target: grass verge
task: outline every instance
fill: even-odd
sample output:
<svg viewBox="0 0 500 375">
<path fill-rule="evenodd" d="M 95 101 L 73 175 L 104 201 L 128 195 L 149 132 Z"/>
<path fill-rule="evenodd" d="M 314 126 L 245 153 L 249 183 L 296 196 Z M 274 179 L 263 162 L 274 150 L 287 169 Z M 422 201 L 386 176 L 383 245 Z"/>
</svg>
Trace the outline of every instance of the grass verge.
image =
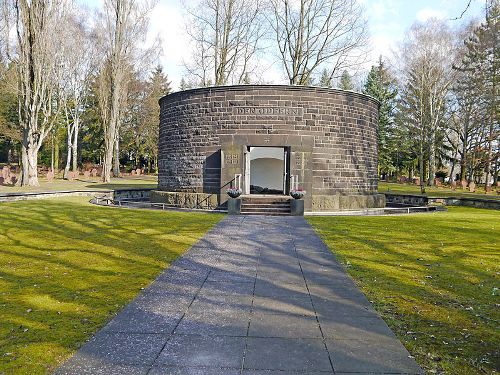
<svg viewBox="0 0 500 375">
<path fill-rule="evenodd" d="M 221 215 L 202 213 L 161 212 L 146 210 L 130 210 L 99 207 L 87 203 L 88 198 L 77 197 L 54 200 L 26 201 L 0 204 L 0 373 L 33 374 L 48 373 L 69 356 L 92 334 L 101 327 L 159 273 L 221 219 Z"/>
<path fill-rule="evenodd" d="M 447 212 L 401 216 L 363 217 L 309 217 L 309 221 L 327 244 L 345 265 L 362 290 L 422 367 L 429 373 L 462 374 L 492 374 L 500 368 L 499 293 L 500 257 L 499 245 L 500 211 L 453 207 Z"/>
</svg>

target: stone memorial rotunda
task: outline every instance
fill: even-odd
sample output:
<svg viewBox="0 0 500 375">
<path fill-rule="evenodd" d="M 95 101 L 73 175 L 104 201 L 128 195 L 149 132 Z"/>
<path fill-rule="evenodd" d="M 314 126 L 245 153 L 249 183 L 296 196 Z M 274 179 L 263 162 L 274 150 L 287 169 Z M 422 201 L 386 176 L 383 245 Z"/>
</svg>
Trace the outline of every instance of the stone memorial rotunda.
<svg viewBox="0 0 500 375">
<path fill-rule="evenodd" d="M 151 193 L 152 202 L 174 203 L 180 206 L 206 208 L 224 207 L 228 198 L 226 191 L 228 187 L 241 187 L 244 199 L 262 203 L 262 199 L 286 200 L 291 189 L 305 189 L 304 203 L 306 211 L 329 211 L 381 207 L 385 205 L 385 197 L 377 192 L 377 134 L 378 102 L 369 96 L 349 91 L 315 87 L 272 85 L 241 85 L 202 88 L 172 93 L 160 99 L 159 162 L 159 190 Z"/>
</svg>

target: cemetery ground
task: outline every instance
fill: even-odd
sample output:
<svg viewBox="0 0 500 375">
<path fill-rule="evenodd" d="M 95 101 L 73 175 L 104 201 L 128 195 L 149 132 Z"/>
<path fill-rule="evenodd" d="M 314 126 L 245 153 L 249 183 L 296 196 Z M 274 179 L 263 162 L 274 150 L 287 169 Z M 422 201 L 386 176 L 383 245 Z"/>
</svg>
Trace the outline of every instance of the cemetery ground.
<svg viewBox="0 0 500 375">
<path fill-rule="evenodd" d="M 308 219 L 326 243 L 344 264 L 364 293 L 421 366 L 429 373 L 464 374 L 489 374 L 499 370 L 500 366 L 499 296 L 498 283 L 500 272 L 499 231 L 500 215 L 499 211 L 459 207 L 450 207 L 448 212 L 400 216 L 362 217 L 313 217 Z"/>
<path fill-rule="evenodd" d="M 500 188 L 493 188 L 493 192 L 486 194 L 485 192 L 484 185 L 478 185 L 474 193 L 468 190 L 464 190 L 459 187 L 455 190 L 452 190 L 450 186 L 444 185 L 439 187 L 435 186 L 425 186 L 425 195 L 432 197 L 454 197 L 461 198 L 484 199 L 500 199 L 500 195 L 496 192 L 500 190 Z M 408 183 L 401 183 L 379 182 L 378 185 L 378 189 L 380 193 L 406 194 L 421 195 L 420 186 Z"/>
<path fill-rule="evenodd" d="M 166 212 L 146 210 L 129 210 L 92 206 L 85 197 L 0 203 L 0 373 L 49 373 L 100 328 L 158 274 L 224 216 L 218 214 Z M 364 292 L 420 365 L 430 373 L 463 374 L 478 374 L 491 373 L 500 367 L 498 348 L 500 344 L 498 286 L 500 256 L 498 249 L 500 215 L 498 211 L 458 207 L 450 207 L 448 212 L 399 216 L 367 217 L 310 217 L 309 221 L 344 264 Z"/>
<path fill-rule="evenodd" d="M 88 196 L 7 203 L 0 203 L 0 374 L 38 374 L 49 373 L 110 319 L 117 311 L 135 297 L 141 288 L 149 284 L 159 273 L 188 248 L 223 216 L 217 214 L 199 213 L 160 212 L 148 210 L 125 210 L 94 206 L 88 203 Z"/>
</svg>

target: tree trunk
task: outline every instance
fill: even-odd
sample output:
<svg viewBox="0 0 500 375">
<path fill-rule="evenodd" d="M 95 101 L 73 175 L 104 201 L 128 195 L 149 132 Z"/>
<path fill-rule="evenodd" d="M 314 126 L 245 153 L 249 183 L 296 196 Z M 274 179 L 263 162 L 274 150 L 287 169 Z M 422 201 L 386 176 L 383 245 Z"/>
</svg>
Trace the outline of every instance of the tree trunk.
<svg viewBox="0 0 500 375">
<path fill-rule="evenodd" d="M 434 186 L 435 172 L 436 167 L 435 148 L 435 135 L 433 131 L 431 131 L 431 137 L 429 150 L 428 171 L 428 186 Z"/>
<path fill-rule="evenodd" d="M 114 144 L 115 144 L 114 139 L 109 140 L 110 136 L 111 135 L 107 135 L 105 138 L 105 148 L 104 152 L 103 165 L 102 178 L 103 182 L 108 183 L 110 182 L 112 165 L 113 158 Z"/>
<path fill-rule="evenodd" d="M 78 143 L 79 123 L 79 119 L 77 116 L 74 121 L 73 137 L 72 154 L 72 169 L 73 171 L 77 171 L 78 165 L 78 161 L 77 157 L 78 153 Z"/>
<path fill-rule="evenodd" d="M 70 170 L 72 153 L 72 136 L 71 127 L 68 123 L 67 130 L 67 155 L 65 169 L 64 168 L 63 178 L 66 179 L 68 178 L 68 174 Z"/>
<path fill-rule="evenodd" d="M 59 159 L 60 161 L 59 137 L 58 139 L 57 132 L 56 134 L 54 148 L 54 166 L 55 168 L 54 173 L 57 174 L 59 170 L 60 164 Z"/>
<path fill-rule="evenodd" d="M 115 177 L 120 177 L 120 170 L 119 151 L 119 141 L 118 136 L 115 141 L 114 154 L 115 152 L 114 161 L 114 169 L 113 173 Z"/>
</svg>

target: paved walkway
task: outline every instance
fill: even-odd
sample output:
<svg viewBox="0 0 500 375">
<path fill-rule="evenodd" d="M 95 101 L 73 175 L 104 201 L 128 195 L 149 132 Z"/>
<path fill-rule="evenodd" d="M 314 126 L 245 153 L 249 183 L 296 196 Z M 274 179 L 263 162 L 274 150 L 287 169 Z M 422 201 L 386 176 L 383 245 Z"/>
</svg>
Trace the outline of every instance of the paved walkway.
<svg viewBox="0 0 500 375">
<path fill-rule="evenodd" d="M 154 283 L 122 311 L 88 343 L 58 370 L 56 374 L 164 374 L 187 375 L 358 374 L 368 373 L 421 374 L 421 370 L 326 247 L 302 217 L 284 217 L 228 216 L 168 269 L 160 275 Z"/>
</svg>

